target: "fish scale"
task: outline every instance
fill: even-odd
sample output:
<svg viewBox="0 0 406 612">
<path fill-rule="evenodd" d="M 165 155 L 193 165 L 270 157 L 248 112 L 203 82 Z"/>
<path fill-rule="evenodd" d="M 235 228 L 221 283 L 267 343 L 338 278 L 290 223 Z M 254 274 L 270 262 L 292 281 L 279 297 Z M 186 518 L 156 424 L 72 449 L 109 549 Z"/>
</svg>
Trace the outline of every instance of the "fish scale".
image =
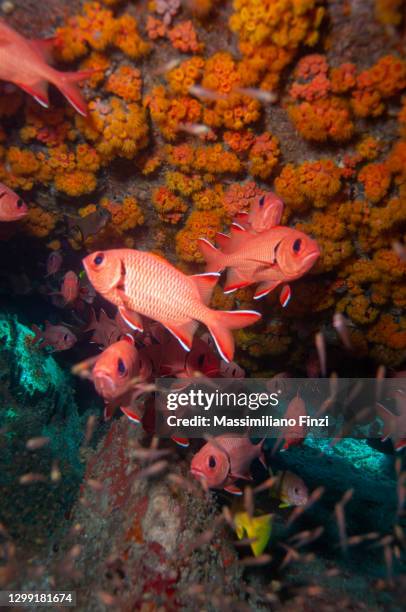
<svg viewBox="0 0 406 612">
<path fill-rule="evenodd" d="M 160 318 L 170 321 L 187 321 L 191 318 L 204 322 L 210 309 L 201 302 L 198 290 L 192 279 L 186 276 L 175 268 L 167 266 L 166 262 L 158 257 L 152 257 L 147 253 L 134 251 L 126 256 L 125 289 L 127 298 L 126 305 L 133 310 L 151 318 Z M 160 293 L 163 284 L 168 285 L 172 290 L 171 294 Z M 138 272 L 142 268 L 142 273 Z"/>
</svg>

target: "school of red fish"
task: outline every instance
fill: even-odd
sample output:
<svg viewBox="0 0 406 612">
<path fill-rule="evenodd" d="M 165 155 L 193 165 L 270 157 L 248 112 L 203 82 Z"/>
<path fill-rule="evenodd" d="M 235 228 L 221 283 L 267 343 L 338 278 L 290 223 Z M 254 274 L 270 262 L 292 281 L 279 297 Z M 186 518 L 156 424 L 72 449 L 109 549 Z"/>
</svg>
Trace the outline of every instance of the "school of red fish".
<svg viewBox="0 0 406 612">
<path fill-rule="evenodd" d="M 86 276 L 67 269 L 60 279 L 64 263 L 62 251 L 51 252 L 47 262 L 46 278 L 54 305 L 72 310 L 78 318 L 90 313 L 80 332 L 92 332 L 91 341 L 103 352 L 77 365 L 73 371 L 91 380 L 105 403 L 104 419 L 110 419 L 118 407 L 134 424 L 144 422 L 146 399 L 142 408 L 134 400 L 152 387 L 156 377 L 190 378 L 199 373 L 206 377 L 240 378 L 245 376 L 244 370 L 234 361 L 234 344 L 233 331 L 255 324 L 262 316 L 255 310 L 218 311 L 208 307 L 212 292 L 223 271 L 228 270 L 223 292 L 230 293 L 247 286 L 256 285 L 254 299 L 259 300 L 279 286 L 281 306 L 286 307 L 292 295 L 291 283 L 308 273 L 321 254 L 316 241 L 297 229 L 281 225 L 283 203 L 273 192 L 255 199 L 249 212 L 238 213 L 231 225 L 230 234 L 218 233 L 215 240 L 217 247 L 202 237 L 198 245 L 206 261 L 206 272 L 188 276 L 161 257 L 149 252 L 124 248 L 93 252 L 82 259 Z M 93 74 L 94 70 L 61 73 L 50 65 L 51 40 L 27 40 L 0 19 L 0 79 L 21 88 L 45 108 L 49 107 L 48 84 L 55 85 L 80 115 L 87 116 L 87 105 L 77 85 Z M 250 464 L 258 458 L 266 468 L 262 441 L 255 445 L 246 437 L 219 436 L 206 442 L 193 458 L 190 471 L 209 488 L 222 489 L 235 494 L 242 493 L 235 481 L 251 479 Z M 43 331 L 34 324 L 32 345 L 56 351 L 70 350 L 77 342 L 77 335 L 67 323 L 54 325 L 46 321 Z M 27 215 L 28 207 L 20 197 L 0 182 L 0 222 L 17 222 Z M 306 486 L 297 476 L 280 476 L 281 497 L 287 505 L 305 505 L 308 497 Z M 397 450 L 402 448 L 406 441 L 396 436 L 397 417 L 382 406 L 377 409 L 385 425 L 385 437 L 391 437 Z M 302 443 L 307 434 L 305 427 L 290 428 L 281 450 Z M 286 417 L 293 418 L 306 414 L 305 401 L 296 395 L 287 406 Z M 113 319 L 101 308 L 97 314 L 92 305 L 97 294 L 117 309 Z M 326 374 L 324 337 L 320 334 L 316 342 L 321 373 Z M 349 342 L 344 322 L 337 315 L 334 324 L 340 334 Z M 406 413 L 403 396 L 396 398 L 401 416 Z M 199 337 L 195 332 L 201 323 L 209 330 Z M 206 92 L 194 85 L 193 95 L 204 96 Z M 181 446 L 189 445 L 187 438 L 173 438 Z M 185 130 L 199 130 L 200 126 L 184 126 Z M 61 284 L 55 289 L 54 282 L 59 279 Z M 78 228 L 84 234 L 89 230 Z"/>
</svg>

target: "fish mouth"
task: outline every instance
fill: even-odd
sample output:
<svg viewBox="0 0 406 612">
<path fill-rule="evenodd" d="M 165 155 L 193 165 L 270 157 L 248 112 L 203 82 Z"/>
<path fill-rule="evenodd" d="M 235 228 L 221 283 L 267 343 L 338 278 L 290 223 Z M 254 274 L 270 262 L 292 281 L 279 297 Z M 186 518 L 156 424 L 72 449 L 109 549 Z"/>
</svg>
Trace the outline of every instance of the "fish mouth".
<svg viewBox="0 0 406 612">
<path fill-rule="evenodd" d="M 101 372 L 93 376 L 94 380 L 94 384 L 97 391 L 102 397 L 110 399 L 114 397 L 116 393 L 116 387 L 110 375 L 105 373 Z"/>
<path fill-rule="evenodd" d="M 314 251 L 313 251 L 307 255 L 303 258 L 303 262 L 306 266 L 309 265 L 309 267 L 313 265 L 320 255 L 320 251 L 318 249 Z"/>
<path fill-rule="evenodd" d="M 204 472 L 200 469 L 195 467 L 191 467 L 190 470 L 191 473 L 195 478 L 200 479 L 206 479 Z"/>
</svg>

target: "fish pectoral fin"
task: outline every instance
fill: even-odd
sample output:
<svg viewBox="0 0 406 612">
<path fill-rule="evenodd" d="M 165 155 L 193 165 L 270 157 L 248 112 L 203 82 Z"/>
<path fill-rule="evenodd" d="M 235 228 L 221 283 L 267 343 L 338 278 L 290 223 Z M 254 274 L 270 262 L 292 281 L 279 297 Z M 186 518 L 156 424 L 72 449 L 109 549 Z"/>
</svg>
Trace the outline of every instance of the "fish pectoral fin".
<svg viewBox="0 0 406 612">
<path fill-rule="evenodd" d="M 120 315 L 127 325 L 133 329 L 140 332 L 144 332 L 143 324 L 141 318 L 139 314 L 133 311 L 128 309 L 124 306 L 119 306 L 118 309 Z"/>
<path fill-rule="evenodd" d="M 284 285 L 284 286 L 281 291 L 280 296 L 280 303 L 283 308 L 285 308 L 288 304 L 291 298 L 291 290 L 289 285 Z"/>
<path fill-rule="evenodd" d="M 120 406 L 120 409 L 127 418 L 133 423 L 137 425 L 141 423 L 141 417 L 133 410 L 127 407 Z"/>
<path fill-rule="evenodd" d="M 45 108 L 49 108 L 48 87 L 48 83 L 44 80 L 39 80 L 33 85 L 27 85 L 22 83 L 16 82 L 15 83 L 17 86 L 30 95 L 42 106 Z"/>
<path fill-rule="evenodd" d="M 265 296 L 277 287 L 281 282 L 281 281 L 277 280 L 279 281 L 265 281 L 260 283 L 257 287 L 254 295 L 254 299 L 256 300 L 260 299 Z"/>
<path fill-rule="evenodd" d="M 214 288 L 219 279 L 220 273 L 214 272 L 206 272 L 208 273 L 198 274 L 190 276 L 197 288 L 200 296 L 204 304 L 208 305 Z"/>
<path fill-rule="evenodd" d="M 198 323 L 191 318 L 190 320 L 183 323 L 174 322 L 168 321 L 161 321 L 166 328 L 178 341 L 181 345 L 186 351 L 190 351 L 192 346 L 193 338 L 195 331 L 197 327 Z"/>
<path fill-rule="evenodd" d="M 37 53 L 48 63 L 53 63 L 54 58 L 53 54 L 53 50 L 56 38 L 57 37 L 51 37 L 43 39 L 35 39 L 28 41 L 33 50 Z"/>
<path fill-rule="evenodd" d="M 253 477 L 248 472 L 244 474 L 234 473 L 235 472 L 231 473 L 230 472 L 230 477 L 236 480 L 241 479 L 251 481 L 253 480 Z"/>
<path fill-rule="evenodd" d="M 235 485 L 231 484 L 224 487 L 224 490 L 229 493 L 235 495 L 241 496 L 242 494 L 242 490 L 238 487 Z"/>
<path fill-rule="evenodd" d="M 188 438 L 186 438 L 175 436 L 171 436 L 171 440 L 181 447 L 185 448 L 189 447 L 189 445 L 190 443 Z"/>
<path fill-rule="evenodd" d="M 227 273 L 227 277 L 226 284 L 224 288 L 224 293 L 226 294 L 231 293 L 239 289 L 247 286 L 251 284 L 251 281 L 244 277 L 244 275 L 235 268 L 231 268 Z"/>
</svg>

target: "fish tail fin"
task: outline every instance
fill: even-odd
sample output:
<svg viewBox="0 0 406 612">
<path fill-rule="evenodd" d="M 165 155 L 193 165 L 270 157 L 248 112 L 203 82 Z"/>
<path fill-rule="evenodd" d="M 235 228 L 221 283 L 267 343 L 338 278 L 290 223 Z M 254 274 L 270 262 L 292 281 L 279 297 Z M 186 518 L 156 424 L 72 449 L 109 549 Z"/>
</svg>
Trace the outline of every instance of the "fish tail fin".
<svg viewBox="0 0 406 612">
<path fill-rule="evenodd" d="M 80 114 L 83 116 L 87 116 L 88 112 L 87 104 L 77 84 L 78 83 L 83 81 L 92 75 L 96 71 L 92 70 L 82 70 L 84 71 L 70 72 L 57 72 L 57 77 L 54 83 L 68 101 L 75 109 Z"/>
<path fill-rule="evenodd" d="M 238 311 L 212 311 L 212 319 L 207 325 L 210 332 L 215 342 L 217 348 L 221 356 L 226 362 L 230 362 L 233 358 L 234 354 L 234 339 L 231 330 L 240 329 L 253 324 L 260 319 L 261 314 L 252 310 L 240 310 Z"/>
<path fill-rule="evenodd" d="M 225 267 L 223 259 L 224 259 L 224 254 L 207 240 L 207 239 L 201 237 L 198 241 L 198 245 L 203 256 L 206 262 L 206 272 L 221 272 Z"/>
</svg>

